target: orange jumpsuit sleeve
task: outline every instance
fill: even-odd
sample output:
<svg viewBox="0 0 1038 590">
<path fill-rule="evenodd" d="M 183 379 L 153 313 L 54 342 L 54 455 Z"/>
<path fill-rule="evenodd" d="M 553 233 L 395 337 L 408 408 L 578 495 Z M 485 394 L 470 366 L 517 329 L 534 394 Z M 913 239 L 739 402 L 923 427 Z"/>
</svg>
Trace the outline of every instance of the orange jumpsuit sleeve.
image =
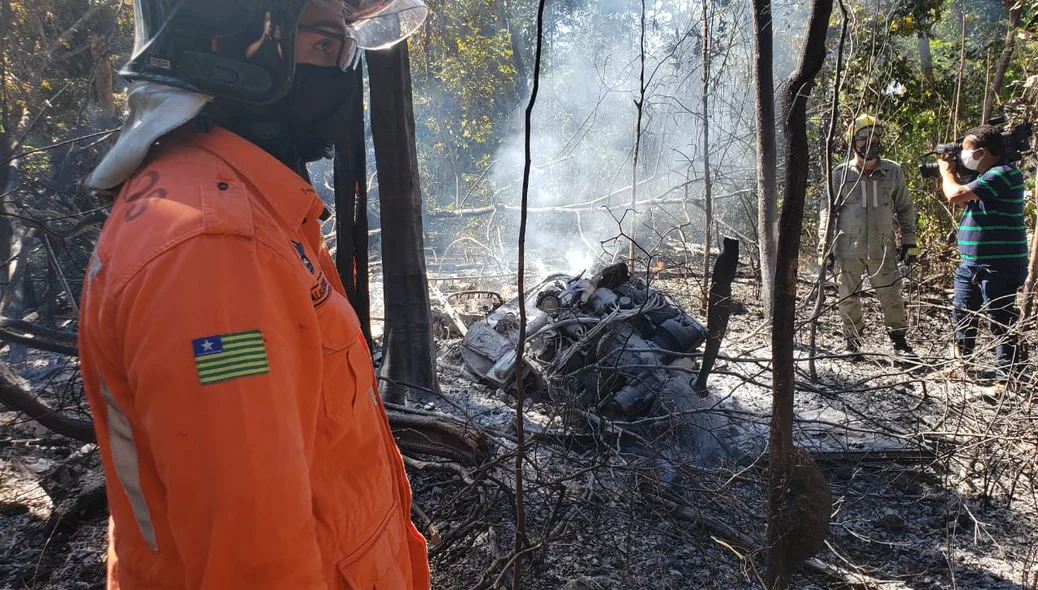
<svg viewBox="0 0 1038 590">
<path fill-rule="evenodd" d="M 309 384 L 303 376 L 316 366 L 305 361 L 320 357 L 316 324 L 305 324 L 312 311 L 309 295 L 287 260 L 252 237 L 201 234 L 156 257 L 131 279 L 115 303 L 116 330 L 123 338 L 121 350 L 134 405 L 165 498 L 153 498 L 167 510 L 174 546 L 182 561 L 189 588 L 201 590 L 326 589 L 313 514 L 309 467 L 320 391 L 301 391 Z M 257 369 L 256 361 L 243 371 L 249 375 L 204 384 L 197 364 L 199 339 L 259 330 L 269 370 Z"/>
</svg>

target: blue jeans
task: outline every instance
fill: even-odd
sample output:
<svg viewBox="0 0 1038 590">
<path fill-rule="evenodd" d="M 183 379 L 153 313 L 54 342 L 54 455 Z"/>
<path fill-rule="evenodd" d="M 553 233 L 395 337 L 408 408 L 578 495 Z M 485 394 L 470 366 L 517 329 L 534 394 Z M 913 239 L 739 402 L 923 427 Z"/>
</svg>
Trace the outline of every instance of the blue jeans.
<svg viewBox="0 0 1038 590">
<path fill-rule="evenodd" d="M 1026 267 L 1022 265 L 999 267 L 962 262 L 954 273 L 954 303 L 953 318 L 956 324 L 954 340 L 962 355 L 971 354 L 974 350 L 980 311 L 984 311 L 989 321 L 990 329 L 996 340 L 996 355 L 1004 366 L 1011 365 L 1016 357 L 1016 337 L 1008 332 L 1020 315 L 1015 306 L 1016 291 L 1025 280 Z"/>
</svg>

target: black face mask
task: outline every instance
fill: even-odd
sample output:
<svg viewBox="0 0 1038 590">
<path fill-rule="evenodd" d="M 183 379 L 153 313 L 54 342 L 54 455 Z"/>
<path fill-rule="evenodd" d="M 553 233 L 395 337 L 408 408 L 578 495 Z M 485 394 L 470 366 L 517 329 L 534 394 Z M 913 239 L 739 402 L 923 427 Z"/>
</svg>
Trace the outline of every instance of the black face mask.
<svg viewBox="0 0 1038 590">
<path fill-rule="evenodd" d="M 305 163 L 327 157 L 335 140 L 344 136 L 351 104 L 356 95 L 358 75 L 354 70 L 345 72 L 333 67 L 325 67 L 308 64 L 298 64 L 295 69 L 293 83 L 287 94 L 276 102 L 266 105 L 253 105 L 220 99 L 214 100 L 215 123 L 239 135 L 263 149 L 297 172 L 303 169 Z"/>
<path fill-rule="evenodd" d="M 878 159 L 882 149 L 882 144 L 878 141 L 873 141 L 871 142 L 867 142 L 866 145 L 861 148 L 855 147 L 854 151 L 864 159 L 867 160 L 873 160 Z"/>
</svg>

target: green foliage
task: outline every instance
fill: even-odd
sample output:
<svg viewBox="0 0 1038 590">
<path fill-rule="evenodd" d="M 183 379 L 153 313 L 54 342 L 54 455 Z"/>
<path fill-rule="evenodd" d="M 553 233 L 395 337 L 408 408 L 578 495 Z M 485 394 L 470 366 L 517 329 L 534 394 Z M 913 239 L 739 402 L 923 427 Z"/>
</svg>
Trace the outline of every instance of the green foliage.
<svg viewBox="0 0 1038 590">
<path fill-rule="evenodd" d="M 499 0 L 431 0 L 429 18 L 421 33 L 410 40 L 416 117 L 421 127 L 419 134 L 419 150 L 422 155 L 423 188 L 434 206 L 441 207 L 451 203 L 458 203 L 465 192 L 470 192 L 464 178 L 477 177 L 484 172 L 491 156 L 508 130 L 499 127 L 497 122 L 505 120 L 518 103 L 520 83 L 517 79 L 511 39 Z M 484 202 L 490 193 L 482 192 L 485 187 L 475 187 L 476 202 Z"/>
<path fill-rule="evenodd" d="M 877 115 L 887 126 L 883 157 L 902 163 L 918 213 L 918 236 L 931 266 L 945 267 L 958 261 L 953 237 L 960 213 L 945 202 L 935 180 L 920 177 L 917 165 L 934 157 L 922 157 L 935 143 L 952 141 L 980 121 L 990 73 L 996 66 L 1005 39 L 1008 11 L 996 4 L 967 1 L 926 0 L 922 2 L 896 4 L 888 14 L 870 5 L 853 5 L 841 89 L 834 163 L 847 156 L 845 135 L 850 121 L 861 112 Z M 820 81 L 818 108 L 823 114 L 818 134 L 828 127 L 835 59 L 831 59 Z M 922 71 L 917 36 L 924 35 L 932 58 L 933 78 L 929 80 Z M 834 55 L 838 37 L 838 22 L 830 39 Z M 1017 75 L 1012 68 L 1007 77 L 1007 89 Z M 966 25 L 965 48 L 962 43 L 963 17 Z M 961 92 L 956 109 L 956 98 L 960 82 L 961 63 Z M 818 184 L 824 179 L 819 169 Z M 1004 99 L 1010 91 L 1000 93 Z M 818 146 L 825 145 L 820 136 Z"/>
<path fill-rule="evenodd" d="M 56 249 L 65 272 L 76 289 L 96 234 L 88 233 L 63 241 L 54 232 L 66 231 L 82 220 L 80 213 L 97 208 L 98 203 L 81 189 L 80 180 L 92 169 L 111 142 L 90 138 L 77 143 L 68 140 L 106 130 L 119 122 L 104 117 L 98 108 L 94 76 L 99 57 L 117 64 L 127 59 L 132 43 L 132 2 L 128 0 L 10 0 L 2 2 L 0 50 L 0 125 L 4 131 L 21 140 L 20 146 L 27 154 L 20 160 L 16 184 L 4 207 L 22 223 L 36 228 L 37 236 L 47 235 Z M 33 280 L 41 293 L 46 286 L 43 276 L 49 263 L 44 249 L 30 245 Z M 92 34 L 106 42 L 107 52 L 96 58 L 90 44 Z"/>
</svg>

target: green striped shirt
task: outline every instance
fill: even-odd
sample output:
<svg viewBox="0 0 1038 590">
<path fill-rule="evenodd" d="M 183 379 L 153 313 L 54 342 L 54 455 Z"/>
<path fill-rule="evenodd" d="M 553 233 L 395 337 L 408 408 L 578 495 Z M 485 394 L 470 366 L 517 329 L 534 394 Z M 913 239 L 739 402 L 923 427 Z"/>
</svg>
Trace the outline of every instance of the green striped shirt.
<svg viewBox="0 0 1038 590">
<path fill-rule="evenodd" d="M 966 185 L 979 199 L 967 203 L 958 228 L 958 244 L 960 255 L 963 260 L 997 264 L 1001 261 L 1016 264 L 1028 256 L 1026 228 L 1023 222 L 1024 196 L 1024 182 L 1022 173 L 1012 164 L 1003 161 Z"/>
</svg>

